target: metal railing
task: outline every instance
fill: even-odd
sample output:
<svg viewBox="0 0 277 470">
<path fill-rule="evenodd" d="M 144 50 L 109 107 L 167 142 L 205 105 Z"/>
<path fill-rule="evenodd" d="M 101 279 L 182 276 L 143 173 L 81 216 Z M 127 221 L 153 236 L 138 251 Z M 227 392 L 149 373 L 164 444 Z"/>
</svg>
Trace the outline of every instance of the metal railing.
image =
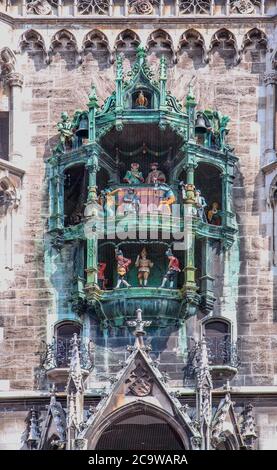
<svg viewBox="0 0 277 470">
<path fill-rule="evenodd" d="M 239 364 L 238 349 L 238 342 L 232 341 L 231 335 L 226 334 L 222 337 L 213 336 L 206 336 L 205 338 L 208 350 L 208 356 L 210 361 L 210 365 L 214 366 L 221 365 L 228 365 L 237 368 Z"/>
<path fill-rule="evenodd" d="M 50 344 L 44 343 L 44 349 L 41 355 L 41 360 L 42 368 L 46 370 L 57 368 L 68 368 L 70 364 L 72 345 L 72 337 L 54 337 Z M 81 367 L 86 370 L 91 370 L 93 366 L 93 350 L 94 352 L 93 343 L 90 341 L 86 342 L 78 337 Z"/>
</svg>

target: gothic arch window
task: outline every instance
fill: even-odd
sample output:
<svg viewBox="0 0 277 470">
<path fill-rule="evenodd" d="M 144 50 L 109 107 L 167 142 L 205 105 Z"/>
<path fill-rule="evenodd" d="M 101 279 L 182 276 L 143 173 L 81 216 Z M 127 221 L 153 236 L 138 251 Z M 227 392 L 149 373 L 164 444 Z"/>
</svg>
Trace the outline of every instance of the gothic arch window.
<svg viewBox="0 0 277 470">
<path fill-rule="evenodd" d="M 231 343 L 232 345 L 231 336 L 231 324 L 226 320 L 221 319 L 217 318 L 212 318 L 203 323 L 203 334 L 205 337 L 210 354 L 212 365 L 219 365 L 229 363 L 230 361 Z"/>
<path fill-rule="evenodd" d="M 58 323 L 55 328 L 56 352 L 57 363 L 57 367 L 67 367 L 70 359 L 71 343 L 74 334 L 77 334 L 78 337 L 80 337 L 82 331 L 82 327 L 79 323 L 72 321 L 63 321 L 65 322 Z"/>
<path fill-rule="evenodd" d="M 65 61 L 68 65 L 71 63 L 74 65 L 76 56 L 78 49 L 77 42 L 75 37 L 69 30 L 64 29 L 57 32 L 52 38 L 49 50 L 50 57 L 57 54 L 58 56 L 60 52 L 62 52 L 62 56 Z"/>
</svg>

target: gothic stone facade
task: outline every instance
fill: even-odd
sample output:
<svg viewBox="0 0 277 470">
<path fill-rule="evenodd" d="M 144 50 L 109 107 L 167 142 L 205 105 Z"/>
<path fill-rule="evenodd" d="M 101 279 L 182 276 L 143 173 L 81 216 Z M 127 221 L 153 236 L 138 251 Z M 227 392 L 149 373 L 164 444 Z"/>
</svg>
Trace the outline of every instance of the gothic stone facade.
<svg viewBox="0 0 277 470">
<path fill-rule="evenodd" d="M 236 374 L 230 378 L 227 388 L 236 404 L 238 415 L 251 402 L 255 417 L 257 438 L 253 447 L 260 449 L 276 449 L 277 397 L 276 236 L 277 232 L 276 193 L 277 166 L 276 162 L 277 6 L 275 1 L 216 1 L 110 2 L 73 2 L 61 0 L 44 2 L 0 2 L 0 64 L 1 70 L 0 93 L 1 138 L 0 183 L 1 204 L 0 211 L 1 260 L 0 267 L 0 448 L 5 449 L 20 449 L 26 418 L 32 408 L 38 413 L 50 402 L 49 384 L 42 380 L 40 353 L 44 342 L 50 343 L 56 325 L 63 320 L 81 321 L 77 313 L 71 310 L 71 282 L 74 275 L 74 242 L 57 255 L 60 268 L 55 270 L 55 260 L 50 262 L 45 253 L 49 212 L 49 190 L 46 172 L 46 163 L 57 143 L 57 123 L 63 110 L 72 115 L 76 109 L 85 109 L 92 83 L 95 87 L 100 106 L 115 89 L 115 66 L 117 54 L 124 52 L 124 69 L 129 70 L 135 61 L 137 46 L 141 45 L 146 49 L 148 63 L 157 75 L 161 56 L 166 58 L 168 65 L 167 89 L 181 102 L 185 101 L 191 80 L 198 108 L 219 110 L 231 118 L 228 139 L 238 157 L 232 195 L 238 230 L 233 248 L 214 258 L 215 301 L 208 318 L 227 319 L 234 338 L 238 339 L 240 363 Z M 160 370 L 167 373 L 168 394 L 178 390 L 179 402 L 195 407 L 194 383 L 185 372 L 189 354 L 187 336 L 197 337 L 202 333 L 203 313 L 186 319 L 185 327 L 156 328 L 152 335 L 152 348 L 160 361 Z M 129 333 L 104 327 L 94 335 L 94 367 L 89 375 L 84 392 L 84 409 L 97 405 L 106 386 L 120 369 L 119 361 L 127 359 L 126 346 L 130 341 Z M 214 382 L 213 399 L 220 411 L 220 400 L 225 397 L 224 380 Z M 155 375 L 158 396 L 166 394 Z M 66 395 L 61 388 L 58 394 L 64 410 Z M 52 397 L 52 409 L 56 399 Z"/>
</svg>

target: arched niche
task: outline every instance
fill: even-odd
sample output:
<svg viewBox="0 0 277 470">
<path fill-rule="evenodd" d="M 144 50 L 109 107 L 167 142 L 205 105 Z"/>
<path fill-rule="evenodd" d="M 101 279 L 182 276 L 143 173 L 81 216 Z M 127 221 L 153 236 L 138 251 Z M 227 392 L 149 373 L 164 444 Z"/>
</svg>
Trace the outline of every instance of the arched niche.
<svg viewBox="0 0 277 470">
<path fill-rule="evenodd" d="M 103 450 L 162 450 L 166 449 L 177 450 L 184 450 L 190 447 L 188 436 L 183 426 L 170 414 L 166 411 L 144 401 L 133 403 L 122 407 L 106 417 L 100 424 L 97 429 L 92 429 L 88 430 L 88 449 Z"/>
<path fill-rule="evenodd" d="M 81 165 L 75 165 L 65 169 L 64 174 L 64 222 L 65 226 L 75 225 L 81 222 L 83 217 L 84 211 L 84 205 L 87 199 L 88 176 L 86 169 L 84 165 L 80 164 Z"/>
<path fill-rule="evenodd" d="M 231 324 L 228 320 L 220 318 L 214 317 L 209 319 L 202 324 L 202 331 L 205 337 L 211 356 L 211 360 L 213 365 L 229 364 L 231 357 L 232 333 Z"/>
</svg>

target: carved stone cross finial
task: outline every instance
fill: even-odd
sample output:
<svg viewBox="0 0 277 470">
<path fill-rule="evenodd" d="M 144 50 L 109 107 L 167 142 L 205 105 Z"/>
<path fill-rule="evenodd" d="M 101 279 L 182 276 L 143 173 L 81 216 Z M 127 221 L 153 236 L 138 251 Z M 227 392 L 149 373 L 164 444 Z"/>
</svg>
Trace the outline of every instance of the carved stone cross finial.
<svg viewBox="0 0 277 470">
<path fill-rule="evenodd" d="M 139 307 L 136 311 L 137 317 L 135 320 L 127 321 L 127 325 L 130 326 L 135 327 L 135 329 L 133 333 L 136 338 L 134 346 L 135 347 L 131 349 L 138 349 L 149 350 L 149 347 L 144 345 L 144 336 L 146 336 L 146 332 L 144 331 L 144 327 L 146 327 L 150 326 L 152 322 L 150 321 L 143 321 L 142 318 L 142 311 Z"/>
</svg>

